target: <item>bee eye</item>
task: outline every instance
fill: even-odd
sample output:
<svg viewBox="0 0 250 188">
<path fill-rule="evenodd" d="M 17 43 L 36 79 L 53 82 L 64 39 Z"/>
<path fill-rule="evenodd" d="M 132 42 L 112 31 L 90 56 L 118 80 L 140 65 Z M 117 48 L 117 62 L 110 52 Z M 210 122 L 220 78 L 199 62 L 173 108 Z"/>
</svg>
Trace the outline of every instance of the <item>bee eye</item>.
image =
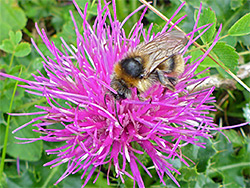
<svg viewBox="0 0 250 188">
<path fill-rule="evenodd" d="M 141 79 L 145 76 L 143 74 L 140 74 L 139 79 Z"/>
</svg>

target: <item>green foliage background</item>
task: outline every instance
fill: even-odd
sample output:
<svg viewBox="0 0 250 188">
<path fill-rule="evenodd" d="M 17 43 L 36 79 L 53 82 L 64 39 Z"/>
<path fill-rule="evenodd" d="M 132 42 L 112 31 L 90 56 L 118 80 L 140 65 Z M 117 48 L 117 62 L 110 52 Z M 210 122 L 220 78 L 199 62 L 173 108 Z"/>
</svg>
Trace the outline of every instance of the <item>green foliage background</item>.
<svg viewBox="0 0 250 188">
<path fill-rule="evenodd" d="M 33 38 L 38 46 L 45 55 L 50 55 L 35 30 L 34 23 L 37 22 L 40 28 L 45 28 L 48 35 L 55 43 L 57 47 L 61 46 L 60 36 L 69 44 L 77 44 L 72 22 L 68 10 L 72 10 L 77 21 L 81 24 L 81 20 L 71 1 L 55 0 L 0 0 L 0 71 L 26 79 L 33 80 L 31 74 L 37 74 L 37 70 L 45 73 L 41 63 L 42 59 L 31 44 L 30 38 Z M 2 155 L 5 148 L 7 154 L 4 161 L 5 165 L 0 186 L 5 187 L 80 187 L 84 181 L 80 179 L 81 173 L 71 175 L 57 185 L 53 185 L 65 170 L 67 164 L 51 169 L 42 165 L 56 157 L 54 156 L 47 156 L 44 151 L 51 148 L 57 147 L 60 143 L 48 143 L 40 141 L 29 144 L 17 144 L 15 137 L 38 137 L 39 133 L 32 132 L 33 127 L 29 126 L 14 134 L 10 133 L 14 130 L 32 119 L 26 116 L 18 117 L 11 117 L 6 113 L 11 112 L 23 113 L 36 111 L 34 104 L 46 105 L 46 100 L 27 93 L 21 88 L 16 87 L 17 81 L 0 77 L 0 87 L 1 91 L 0 96 L 1 103 L 0 112 L 0 147 Z M 190 163 L 190 167 L 181 164 L 179 160 L 170 161 L 183 175 L 174 175 L 183 187 L 226 187 L 230 188 L 241 187 L 250 187 L 250 157 L 249 124 L 240 129 L 222 131 L 231 140 L 231 144 L 222 134 L 215 134 L 213 139 L 200 141 L 208 143 L 206 149 L 190 145 L 186 146 L 182 152 L 196 163 L 196 165 Z M 220 23 L 223 24 L 220 40 L 211 53 L 215 59 L 226 64 L 224 65 L 236 74 L 239 66 L 250 62 L 249 48 L 250 44 L 250 1 L 244 0 L 187 0 L 185 6 L 173 21 L 187 13 L 187 18 L 178 26 L 186 32 L 190 32 L 194 24 L 196 15 L 201 1 L 203 5 L 202 14 L 198 25 L 203 25 L 207 23 L 215 23 L 198 42 L 206 48 L 211 44 Z M 222 126 L 234 125 L 250 120 L 250 93 L 237 83 L 236 89 L 232 90 L 217 88 L 215 92 L 217 112 L 211 114 L 216 122 Z M 118 19 L 122 20 L 142 3 L 134 0 L 116 0 Z M 165 15 L 170 18 L 181 2 L 177 0 L 154 0 L 152 4 Z M 199 72 L 210 66 L 210 71 L 204 75 L 218 75 L 224 78 L 231 78 L 228 74 L 210 59 L 206 58 L 198 68 Z M 164 26 L 165 22 L 149 10 L 146 15 L 145 23 L 154 22 L 153 31 L 157 32 Z M 148 177 L 146 173 L 141 169 L 142 176 L 146 187 L 163 187 L 158 178 L 157 174 L 152 171 L 153 178 Z M 88 0 L 76 0 L 82 9 L 86 1 L 90 3 L 88 15 L 89 22 L 93 22 L 96 11 L 96 2 Z M 94 176 L 86 187 L 107 187 L 105 174 L 101 173 L 96 183 L 92 184 Z M 133 181 L 125 177 L 125 184 L 115 178 L 111 178 L 112 187 L 133 187 Z M 138 19 L 141 14 L 137 13 L 125 24 L 125 30 L 128 34 L 130 29 Z M 186 54 L 197 58 L 203 52 L 193 49 Z M 165 180 L 168 187 L 177 187 L 166 175 Z M 143 163 L 147 166 L 152 165 L 148 159 L 144 159 Z M 17 170 L 17 159 L 20 160 L 20 174 Z M 243 80 L 250 87 L 250 77 Z M 8 136 L 7 148 L 4 145 L 4 139 Z"/>
</svg>

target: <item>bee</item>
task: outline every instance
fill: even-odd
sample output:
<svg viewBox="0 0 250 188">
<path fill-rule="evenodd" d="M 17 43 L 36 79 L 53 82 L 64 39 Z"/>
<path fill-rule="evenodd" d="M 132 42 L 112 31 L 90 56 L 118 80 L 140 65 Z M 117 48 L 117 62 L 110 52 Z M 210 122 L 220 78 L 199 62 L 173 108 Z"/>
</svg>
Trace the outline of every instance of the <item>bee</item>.
<svg viewBox="0 0 250 188">
<path fill-rule="evenodd" d="M 114 67 L 113 73 L 111 76 L 111 81 L 110 86 L 118 93 L 116 94 L 112 93 L 116 100 L 126 99 L 131 97 L 131 88 L 136 88 L 138 98 L 142 101 L 147 100 L 139 95 L 145 92 L 153 85 L 158 82 L 162 85 L 167 89 L 175 92 L 175 86 L 178 81 L 177 77 L 184 72 L 184 61 L 181 52 L 187 41 L 186 35 L 179 31 L 175 30 L 174 31 L 166 32 L 161 34 L 150 41 L 141 43 L 134 49 L 128 52 L 125 57 L 115 64 Z"/>
</svg>

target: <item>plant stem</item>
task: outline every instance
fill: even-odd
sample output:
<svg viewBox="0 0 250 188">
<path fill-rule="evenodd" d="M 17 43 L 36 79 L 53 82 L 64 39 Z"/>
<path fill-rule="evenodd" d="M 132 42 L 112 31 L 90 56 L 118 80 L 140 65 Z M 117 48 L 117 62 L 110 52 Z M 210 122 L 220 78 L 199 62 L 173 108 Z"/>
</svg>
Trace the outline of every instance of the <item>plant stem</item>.
<svg viewBox="0 0 250 188">
<path fill-rule="evenodd" d="M 10 69 L 13 63 L 14 57 L 15 52 L 13 53 L 12 54 L 9 66 Z"/>
<path fill-rule="evenodd" d="M 32 38 L 33 37 L 31 32 L 26 28 L 23 28 L 23 32 L 29 36 L 29 38 Z"/>
<path fill-rule="evenodd" d="M 46 180 L 41 187 L 41 188 L 45 188 L 49 186 L 48 185 L 49 182 L 52 178 L 57 172 L 58 171 L 60 166 L 56 166 L 58 167 L 53 168 L 51 172 L 47 178 Z"/>
<path fill-rule="evenodd" d="M 0 182 L 4 181 L 2 179 L 4 167 L 5 160 L 7 148 L 8 137 L 9 131 L 10 119 L 10 115 L 8 114 L 7 120 L 7 124 L 5 134 L 4 143 L 2 153 L 2 155 L 0 167 Z M 9 108 L 9 113 L 11 113 L 13 103 L 17 87 L 18 83 L 18 80 L 16 83 L 13 91 L 11 100 Z M 22 69 L 21 69 L 18 77 L 20 77 L 21 73 L 22 73 Z"/>
<path fill-rule="evenodd" d="M 238 55 L 246 55 L 250 54 L 250 51 L 246 51 L 242 52 L 239 52 Z"/>
</svg>

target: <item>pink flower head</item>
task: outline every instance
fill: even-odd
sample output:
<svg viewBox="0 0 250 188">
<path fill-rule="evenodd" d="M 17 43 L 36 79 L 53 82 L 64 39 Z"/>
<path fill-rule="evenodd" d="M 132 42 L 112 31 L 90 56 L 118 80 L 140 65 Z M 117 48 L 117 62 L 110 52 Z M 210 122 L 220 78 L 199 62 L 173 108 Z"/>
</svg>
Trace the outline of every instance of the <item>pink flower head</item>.
<svg viewBox="0 0 250 188">
<path fill-rule="evenodd" d="M 48 106 L 36 106 L 40 112 L 18 115 L 41 115 L 28 123 L 20 127 L 16 131 L 30 124 L 37 127 L 42 136 L 40 138 L 28 139 L 30 143 L 37 140 L 43 140 L 49 142 L 64 142 L 63 146 L 52 149 L 46 150 L 47 154 L 56 154 L 58 158 L 45 164 L 54 167 L 67 162 L 67 170 L 56 183 L 60 182 L 64 178 L 81 170 L 85 178 L 84 187 L 91 177 L 94 171 L 98 171 L 98 176 L 103 165 L 107 165 L 107 180 L 109 185 L 109 174 L 112 168 L 124 184 L 124 176 L 131 177 L 140 188 L 145 187 L 138 166 L 142 166 L 149 176 L 153 176 L 140 160 L 140 157 L 145 154 L 150 157 L 161 182 L 165 184 L 163 178 L 166 173 L 179 187 L 179 185 L 171 172 L 179 173 L 172 165 L 170 161 L 178 157 L 187 166 L 186 158 L 181 154 L 181 148 L 189 144 L 205 147 L 203 143 L 199 143 L 199 137 L 211 138 L 210 130 L 217 130 L 212 118 L 207 115 L 216 109 L 208 104 L 215 101 L 211 94 L 215 88 L 206 89 L 199 91 L 187 90 L 187 86 L 195 86 L 207 78 L 195 79 L 195 70 L 219 39 L 220 27 L 213 43 L 206 53 L 194 61 L 186 65 L 184 73 L 179 77 L 179 81 L 176 87 L 176 92 L 168 91 L 163 95 L 163 86 L 157 83 L 142 96 L 152 96 L 152 101 L 140 101 L 137 97 L 134 89 L 132 93 L 132 97 L 128 99 L 117 101 L 117 111 L 118 117 L 123 127 L 120 126 L 116 117 L 114 100 L 109 94 L 105 103 L 104 96 L 110 91 L 115 92 L 110 86 L 111 76 L 114 64 L 123 58 L 129 50 L 135 48 L 140 42 L 141 36 L 146 43 L 161 33 L 172 30 L 174 26 L 170 26 L 168 22 L 160 33 L 152 33 L 152 23 L 147 31 L 143 29 L 142 19 L 146 11 L 146 7 L 139 20 L 131 30 L 130 34 L 126 37 L 123 27 L 124 23 L 135 13 L 145 7 L 140 7 L 128 16 L 123 22 L 119 22 L 116 17 L 115 1 L 112 2 L 114 15 L 112 17 L 107 2 L 102 8 L 99 2 L 97 9 L 97 16 L 93 26 L 89 25 L 86 19 L 87 9 L 87 3 L 83 12 L 79 9 L 78 5 L 74 3 L 83 21 L 83 33 L 80 33 L 71 11 L 77 37 L 77 47 L 70 46 L 62 39 L 64 51 L 60 51 L 47 37 L 42 28 L 41 32 L 36 24 L 37 31 L 53 57 L 45 57 L 32 40 L 33 44 L 44 60 L 42 63 L 47 74 L 46 76 L 39 72 L 39 76 L 33 75 L 36 81 L 25 80 L 1 73 L 2 75 L 22 81 L 28 84 L 20 87 L 28 88 L 27 92 L 40 96 L 46 97 Z M 197 19 L 192 32 L 187 35 L 190 39 L 183 51 L 183 55 L 190 45 L 200 37 L 203 33 L 194 38 L 196 32 L 202 29 L 206 30 L 213 24 L 207 24 L 197 29 L 197 24 L 201 11 L 200 7 Z M 64 128 L 57 129 L 52 126 L 59 122 Z M 192 57 L 184 55 L 185 63 Z M 184 2 L 170 20 L 174 17 L 183 6 Z M 186 17 L 182 16 L 175 25 Z M 62 99 L 58 103 L 55 99 Z M 68 107 L 62 107 L 64 103 Z"/>
</svg>

